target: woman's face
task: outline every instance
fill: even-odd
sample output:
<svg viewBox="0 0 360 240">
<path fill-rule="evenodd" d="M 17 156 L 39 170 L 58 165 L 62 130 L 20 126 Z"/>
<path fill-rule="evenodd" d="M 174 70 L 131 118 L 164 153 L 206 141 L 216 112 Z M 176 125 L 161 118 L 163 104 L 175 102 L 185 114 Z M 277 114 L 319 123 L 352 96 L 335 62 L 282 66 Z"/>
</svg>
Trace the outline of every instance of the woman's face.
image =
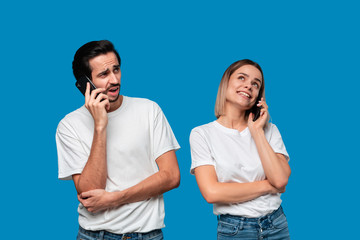
<svg viewBox="0 0 360 240">
<path fill-rule="evenodd" d="M 256 102 L 262 82 L 262 75 L 260 71 L 255 67 L 251 65 L 244 65 L 236 70 L 230 77 L 226 94 L 226 104 L 230 104 L 235 106 L 235 107 L 243 110 L 247 110 L 251 108 Z"/>
</svg>

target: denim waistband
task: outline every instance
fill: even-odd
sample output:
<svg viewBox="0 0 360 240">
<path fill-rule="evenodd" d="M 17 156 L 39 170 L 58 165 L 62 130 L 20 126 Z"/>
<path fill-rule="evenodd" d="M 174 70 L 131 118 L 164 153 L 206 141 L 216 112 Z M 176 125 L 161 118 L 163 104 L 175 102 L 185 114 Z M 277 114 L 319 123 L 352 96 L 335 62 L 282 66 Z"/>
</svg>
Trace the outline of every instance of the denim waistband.
<svg viewBox="0 0 360 240">
<path fill-rule="evenodd" d="M 79 232 L 83 233 L 94 238 L 107 237 L 105 236 L 111 237 L 115 239 L 127 239 L 144 237 L 145 236 L 149 238 L 156 236 L 162 233 L 162 231 L 161 229 L 157 229 L 149 232 L 141 233 L 136 232 L 130 233 L 121 234 L 117 234 L 102 230 L 98 231 L 95 231 L 87 230 L 79 226 Z"/>
<path fill-rule="evenodd" d="M 282 207 L 280 206 L 279 208 L 271 213 L 261 217 L 255 218 L 250 218 L 238 216 L 226 214 L 227 215 L 221 215 L 217 218 L 220 220 L 227 221 L 232 221 L 236 222 L 240 221 L 253 222 L 260 222 L 266 219 L 274 220 L 275 219 L 284 213 Z"/>
</svg>

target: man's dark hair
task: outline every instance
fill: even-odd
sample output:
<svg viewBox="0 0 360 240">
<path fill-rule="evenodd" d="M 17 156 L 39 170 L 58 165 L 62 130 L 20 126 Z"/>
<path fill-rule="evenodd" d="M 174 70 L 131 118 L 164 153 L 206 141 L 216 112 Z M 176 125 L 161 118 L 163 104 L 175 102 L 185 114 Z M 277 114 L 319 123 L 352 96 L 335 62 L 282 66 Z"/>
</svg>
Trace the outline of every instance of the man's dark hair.
<svg viewBox="0 0 360 240">
<path fill-rule="evenodd" d="M 111 42 L 107 40 L 102 40 L 98 41 L 92 41 L 85 44 L 78 49 L 74 56 L 74 59 L 72 63 L 73 73 L 76 79 L 78 80 L 81 76 L 85 75 L 89 78 L 91 79 L 91 74 L 92 70 L 89 63 L 89 60 L 100 55 L 109 53 L 110 52 L 114 52 L 118 60 L 120 66 L 121 64 L 121 59 L 118 53 Z"/>
</svg>

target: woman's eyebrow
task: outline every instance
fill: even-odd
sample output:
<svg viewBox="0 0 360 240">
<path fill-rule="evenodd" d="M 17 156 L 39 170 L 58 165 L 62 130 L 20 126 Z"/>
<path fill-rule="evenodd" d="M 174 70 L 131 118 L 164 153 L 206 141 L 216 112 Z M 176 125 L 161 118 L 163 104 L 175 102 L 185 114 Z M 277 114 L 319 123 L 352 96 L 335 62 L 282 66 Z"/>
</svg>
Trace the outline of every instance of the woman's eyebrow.
<svg viewBox="0 0 360 240">
<path fill-rule="evenodd" d="M 240 73 L 242 72 L 238 73 L 239 74 L 244 75 L 248 77 L 249 77 L 249 75 L 245 73 Z"/>
<path fill-rule="evenodd" d="M 259 79 L 257 78 L 256 78 L 254 78 L 255 80 L 261 83 L 263 82 Z"/>
<path fill-rule="evenodd" d="M 237 73 L 243 75 L 247 77 L 249 77 L 249 75 L 245 73 L 239 72 L 241 73 Z M 259 79 L 257 78 L 256 78 L 254 78 L 255 80 L 261 83 L 263 82 Z"/>
</svg>

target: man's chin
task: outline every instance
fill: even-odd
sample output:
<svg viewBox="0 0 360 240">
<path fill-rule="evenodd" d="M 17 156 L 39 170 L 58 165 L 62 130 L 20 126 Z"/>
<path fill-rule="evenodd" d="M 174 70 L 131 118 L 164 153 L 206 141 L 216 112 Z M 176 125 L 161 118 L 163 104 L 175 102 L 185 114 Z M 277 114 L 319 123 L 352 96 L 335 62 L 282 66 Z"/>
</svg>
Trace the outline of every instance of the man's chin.
<svg viewBox="0 0 360 240">
<path fill-rule="evenodd" d="M 112 103 L 118 101 L 118 100 L 120 96 L 120 94 L 115 97 L 117 98 L 110 100 L 109 98 L 109 102 Z"/>
</svg>

